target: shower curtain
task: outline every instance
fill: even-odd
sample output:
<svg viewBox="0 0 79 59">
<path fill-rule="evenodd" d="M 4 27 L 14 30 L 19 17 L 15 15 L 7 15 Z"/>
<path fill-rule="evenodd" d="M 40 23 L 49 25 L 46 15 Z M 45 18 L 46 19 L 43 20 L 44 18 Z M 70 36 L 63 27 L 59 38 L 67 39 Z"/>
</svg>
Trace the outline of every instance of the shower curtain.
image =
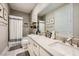
<svg viewBox="0 0 79 59">
<path fill-rule="evenodd" d="M 21 17 L 11 15 L 9 18 L 9 26 L 10 32 L 9 30 L 10 34 L 10 40 L 14 40 L 18 41 L 22 39 L 23 26 L 23 18 Z"/>
</svg>

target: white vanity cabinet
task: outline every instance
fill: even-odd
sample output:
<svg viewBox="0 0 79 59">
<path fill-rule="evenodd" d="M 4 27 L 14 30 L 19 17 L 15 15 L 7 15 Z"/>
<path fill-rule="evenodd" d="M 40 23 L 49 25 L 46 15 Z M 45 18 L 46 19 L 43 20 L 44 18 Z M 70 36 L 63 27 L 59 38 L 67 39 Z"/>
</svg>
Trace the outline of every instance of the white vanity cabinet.
<svg viewBox="0 0 79 59">
<path fill-rule="evenodd" d="M 28 49 L 31 56 L 39 56 L 39 45 L 37 45 L 34 41 L 30 39 L 29 42 L 30 42 L 28 46 Z"/>
<path fill-rule="evenodd" d="M 50 56 L 43 48 L 34 42 L 33 45 L 33 52 L 35 56 Z"/>
<path fill-rule="evenodd" d="M 49 53 L 48 53 L 38 44 L 30 38 L 29 41 L 30 42 L 28 46 L 28 49 L 31 56 L 50 56 Z"/>
</svg>

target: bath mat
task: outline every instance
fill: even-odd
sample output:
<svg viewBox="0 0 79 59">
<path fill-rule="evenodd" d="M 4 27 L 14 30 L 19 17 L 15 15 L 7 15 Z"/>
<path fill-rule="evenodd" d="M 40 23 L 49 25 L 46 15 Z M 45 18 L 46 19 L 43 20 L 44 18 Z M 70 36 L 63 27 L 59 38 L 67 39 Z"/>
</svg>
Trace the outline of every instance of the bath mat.
<svg viewBox="0 0 79 59">
<path fill-rule="evenodd" d="M 13 39 L 9 40 L 9 42 L 13 42 L 20 41 L 23 39 Z"/>
<path fill-rule="evenodd" d="M 22 48 L 21 44 L 18 44 L 18 45 L 11 47 L 10 47 L 9 51 L 10 51 Z"/>
</svg>

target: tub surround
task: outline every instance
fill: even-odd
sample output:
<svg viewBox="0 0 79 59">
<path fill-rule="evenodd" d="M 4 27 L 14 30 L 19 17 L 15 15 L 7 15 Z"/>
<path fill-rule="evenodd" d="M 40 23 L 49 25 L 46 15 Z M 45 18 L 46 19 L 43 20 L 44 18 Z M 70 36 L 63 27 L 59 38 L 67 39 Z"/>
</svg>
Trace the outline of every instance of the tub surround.
<svg viewBox="0 0 79 59">
<path fill-rule="evenodd" d="M 65 44 L 59 40 L 51 39 L 44 36 L 36 35 L 32 34 L 27 36 L 29 37 L 29 38 L 35 42 L 33 43 L 35 43 L 48 53 L 49 55 L 60 56 L 75 56 L 79 55 L 79 50 L 76 48 L 72 46 L 69 46 Z"/>
</svg>

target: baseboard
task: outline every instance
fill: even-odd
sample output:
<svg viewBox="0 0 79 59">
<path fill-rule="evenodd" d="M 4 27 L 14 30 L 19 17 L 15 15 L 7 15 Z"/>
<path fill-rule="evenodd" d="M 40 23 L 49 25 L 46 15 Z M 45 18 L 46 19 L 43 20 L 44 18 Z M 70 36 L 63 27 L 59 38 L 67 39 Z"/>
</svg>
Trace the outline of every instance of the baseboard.
<svg viewBox="0 0 79 59">
<path fill-rule="evenodd" d="M 8 50 L 9 49 L 8 46 L 7 46 L 0 55 L 0 56 L 4 56 L 5 54 Z"/>
</svg>

